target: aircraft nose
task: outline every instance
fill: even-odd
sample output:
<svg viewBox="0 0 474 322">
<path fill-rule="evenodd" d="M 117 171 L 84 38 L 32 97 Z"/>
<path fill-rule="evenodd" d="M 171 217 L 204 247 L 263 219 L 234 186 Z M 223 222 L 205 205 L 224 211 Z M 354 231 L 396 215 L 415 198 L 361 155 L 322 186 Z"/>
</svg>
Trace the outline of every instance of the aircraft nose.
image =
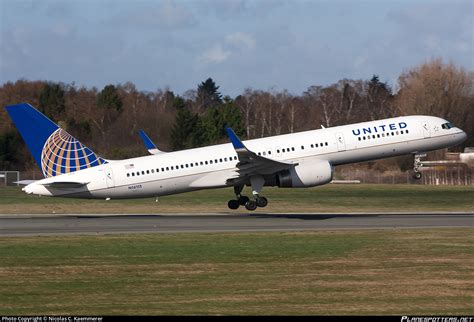
<svg viewBox="0 0 474 322">
<path fill-rule="evenodd" d="M 465 132 L 461 130 L 461 131 L 458 135 L 460 142 L 460 143 L 464 142 L 467 138 L 467 136 L 466 132 Z"/>
</svg>

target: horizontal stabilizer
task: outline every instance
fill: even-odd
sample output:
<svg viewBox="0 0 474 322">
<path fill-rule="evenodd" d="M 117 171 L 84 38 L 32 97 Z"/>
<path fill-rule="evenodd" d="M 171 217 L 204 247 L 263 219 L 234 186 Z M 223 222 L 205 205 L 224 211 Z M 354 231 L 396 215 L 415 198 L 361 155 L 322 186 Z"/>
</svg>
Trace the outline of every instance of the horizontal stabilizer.
<svg viewBox="0 0 474 322">
<path fill-rule="evenodd" d="M 51 182 L 47 182 L 40 184 L 46 187 L 55 188 L 79 188 L 88 184 L 90 182 L 82 182 L 64 181 L 55 181 Z"/>
<path fill-rule="evenodd" d="M 38 180 L 21 180 L 19 181 L 13 182 L 14 184 L 23 185 L 28 185 L 37 181 Z"/>
</svg>

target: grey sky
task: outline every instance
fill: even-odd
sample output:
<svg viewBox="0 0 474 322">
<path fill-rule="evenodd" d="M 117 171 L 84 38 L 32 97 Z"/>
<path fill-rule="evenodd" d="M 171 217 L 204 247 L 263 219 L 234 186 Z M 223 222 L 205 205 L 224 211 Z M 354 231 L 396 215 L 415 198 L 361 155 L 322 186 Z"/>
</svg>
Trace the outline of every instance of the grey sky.
<svg viewBox="0 0 474 322">
<path fill-rule="evenodd" d="M 146 0 L 132 1 L 78 0 L 62 1 L 0 0 L 0 83 L 24 78 L 57 81 L 101 88 L 105 85 L 133 81 L 139 90 L 153 90 L 167 87 L 179 94 L 189 89 L 195 89 L 205 78 L 212 77 L 220 87 L 222 93 L 235 96 L 243 92 L 244 88 L 287 90 L 298 95 L 312 85 L 327 85 L 344 78 L 368 79 L 374 74 L 394 86 L 400 73 L 432 58 L 439 57 L 470 70 L 474 70 L 474 1 L 315 1 L 238 0 L 156 1 Z"/>
</svg>

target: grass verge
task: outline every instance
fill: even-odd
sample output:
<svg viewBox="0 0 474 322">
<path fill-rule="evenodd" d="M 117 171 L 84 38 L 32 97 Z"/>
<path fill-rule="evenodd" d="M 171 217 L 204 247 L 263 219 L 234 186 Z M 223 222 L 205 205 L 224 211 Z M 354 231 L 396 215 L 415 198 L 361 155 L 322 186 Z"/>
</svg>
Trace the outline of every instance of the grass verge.
<svg viewBox="0 0 474 322">
<path fill-rule="evenodd" d="M 0 315 L 84 315 L 181 315 L 193 314 L 230 315 L 249 314 L 296 315 L 319 314 L 474 315 L 474 236 L 472 228 L 417 230 L 266 233 L 117 235 L 20 238 L 0 238 Z"/>
<path fill-rule="evenodd" d="M 264 195 L 270 200 L 267 208 L 256 210 L 262 212 L 318 212 L 411 211 L 474 211 L 474 186 L 439 186 L 417 185 L 367 185 L 333 185 L 304 189 L 291 189 L 265 188 Z M 0 188 L 0 214 L 48 214 L 55 213 L 59 214 L 70 213 L 169 213 L 190 212 L 197 213 L 220 212 L 228 212 L 227 201 L 233 197 L 232 188 L 212 190 L 206 190 L 170 196 L 160 197 L 158 204 L 154 198 L 127 200 L 86 200 L 30 196 L 25 194 L 17 187 L 9 188 Z M 244 192 L 250 193 L 247 187 Z"/>
</svg>

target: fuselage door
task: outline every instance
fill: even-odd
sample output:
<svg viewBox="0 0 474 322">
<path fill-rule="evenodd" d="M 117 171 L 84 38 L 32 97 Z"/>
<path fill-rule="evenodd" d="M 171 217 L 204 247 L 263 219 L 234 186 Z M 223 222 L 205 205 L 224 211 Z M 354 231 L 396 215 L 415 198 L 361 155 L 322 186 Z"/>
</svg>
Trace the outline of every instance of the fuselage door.
<svg viewBox="0 0 474 322">
<path fill-rule="evenodd" d="M 336 133 L 336 139 L 338 151 L 345 151 L 346 149 L 345 141 L 344 138 L 343 133 Z"/>
<path fill-rule="evenodd" d="M 107 188 L 111 188 L 115 186 L 115 185 L 112 168 L 109 166 L 105 166 L 104 171 Z"/>
<path fill-rule="evenodd" d="M 425 138 L 430 138 L 431 136 L 431 132 L 430 127 L 428 122 L 424 121 L 420 124 L 422 125 L 422 129 L 424 137 Z"/>
</svg>

